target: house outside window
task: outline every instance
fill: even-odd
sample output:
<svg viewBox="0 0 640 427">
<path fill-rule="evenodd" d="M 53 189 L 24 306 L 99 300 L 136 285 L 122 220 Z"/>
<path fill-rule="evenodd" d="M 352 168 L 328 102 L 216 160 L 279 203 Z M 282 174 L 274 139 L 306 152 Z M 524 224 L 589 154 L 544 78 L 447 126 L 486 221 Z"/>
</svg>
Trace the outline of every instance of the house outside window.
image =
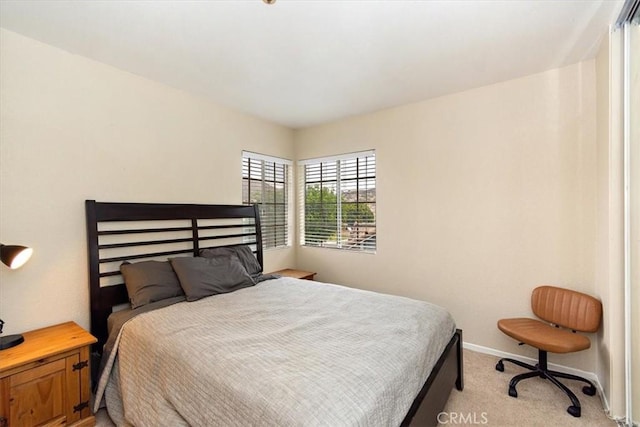
<svg viewBox="0 0 640 427">
<path fill-rule="evenodd" d="M 242 156 L 242 203 L 249 205 L 259 204 L 263 244 L 265 249 L 285 247 L 290 246 L 289 233 L 289 194 L 291 183 L 290 171 L 292 162 L 286 159 L 243 151 Z"/>
<path fill-rule="evenodd" d="M 369 252 L 375 252 L 377 235 L 376 224 L 376 159 L 374 150 L 321 158 L 303 160 L 299 162 L 300 244 L 310 246 Z"/>
</svg>

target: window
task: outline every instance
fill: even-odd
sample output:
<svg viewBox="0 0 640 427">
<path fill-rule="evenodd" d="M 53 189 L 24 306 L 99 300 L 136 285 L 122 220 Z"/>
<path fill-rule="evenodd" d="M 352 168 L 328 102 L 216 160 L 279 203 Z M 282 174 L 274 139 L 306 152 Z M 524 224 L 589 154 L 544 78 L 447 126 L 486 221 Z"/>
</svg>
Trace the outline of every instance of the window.
<svg viewBox="0 0 640 427">
<path fill-rule="evenodd" d="M 288 230 L 289 226 L 288 215 L 289 207 L 290 169 L 291 161 L 283 159 L 244 151 L 242 155 L 242 171 L 243 187 L 242 204 L 259 204 L 263 243 L 265 249 L 289 246 Z"/>
<path fill-rule="evenodd" d="M 302 245 L 336 248 L 345 250 L 376 251 L 376 168 L 375 151 L 369 151 L 324 158 L 304 160 L 300 162 L 300 180 L 299 191 L 301 209 L 300 214 L 300 240 Z"/>
</svg>

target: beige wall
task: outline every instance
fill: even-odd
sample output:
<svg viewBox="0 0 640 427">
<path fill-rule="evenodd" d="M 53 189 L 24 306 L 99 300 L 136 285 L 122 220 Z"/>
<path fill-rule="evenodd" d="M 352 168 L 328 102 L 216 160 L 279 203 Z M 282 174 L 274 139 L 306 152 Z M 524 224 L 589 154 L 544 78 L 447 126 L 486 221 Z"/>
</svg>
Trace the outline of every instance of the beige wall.
<svg viewBox="0 0 640 427">
<path fill-rule="evenodd" d="M 0 86 L 0 238 L 3 243 L 26 244 L 36 248 L 32 260 L 19 271 L 0 267 L 0 318 L 6 321 L 5 333 L 18 332 L 72 319 L 87 328 L 89 323 L 84 200 L 119 201 L 228 203 L 241 203 L 241 153 L 243 149 L 293 158 L 293 134 L 291 130 L 215 105 L 193 96 L 1 29 Z M 267 270 L 295 264 L 294 250 L 269 251 L 264 257 Z"/>
<path fill-rule="evenodd" d="M 589 61 L 568 67 L 354 118 L 295 132 L 296 158 L 301 159 L 373 148 L 377 154 L 378 249 L 376 255 L 340 252 L 307 246 L 298 250 L 298 267 L 318 271 L 317 279 L 432 301 L 449 309 L 463 330 L 467 342 L 537 358 L 535 350 L 523 347 L 496 330 L 498 318 L 528 315 L 531 289 L 542 283 L 556 284 L 599 295 L 594 280 L 596 202 L 595 85 L 595 61 Z M 550 361 L 594 372 L 596 353 L 593 349 L 572 356 L 550 355 Z"/>
</svg>

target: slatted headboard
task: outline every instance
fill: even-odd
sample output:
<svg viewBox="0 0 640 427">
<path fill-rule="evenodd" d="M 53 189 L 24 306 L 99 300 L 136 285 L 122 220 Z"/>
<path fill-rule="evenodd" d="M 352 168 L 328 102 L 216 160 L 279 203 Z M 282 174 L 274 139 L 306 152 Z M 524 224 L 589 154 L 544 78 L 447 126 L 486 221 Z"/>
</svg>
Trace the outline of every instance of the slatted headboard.
<svg viewBox="0 0 640 427">
<path fill-rule="evenodd" d="M 198 255 L 201 249 L 246 244 L 251 246 L 261 266 L 263 266 L 263 250 L 258 206 L 236 205 L 165 204 L 149 203 L 106 203 L 88 199 L 85 203 L 86 210 L 91 316 L 91 332 L 98 340 L 93 351 L 100 353 L 107 338 L 107 319 L 115 307 L 129 302 L 128 296 L 119 268 L 123 261 L 164 260 L 172 256 Z"/>
</svg>

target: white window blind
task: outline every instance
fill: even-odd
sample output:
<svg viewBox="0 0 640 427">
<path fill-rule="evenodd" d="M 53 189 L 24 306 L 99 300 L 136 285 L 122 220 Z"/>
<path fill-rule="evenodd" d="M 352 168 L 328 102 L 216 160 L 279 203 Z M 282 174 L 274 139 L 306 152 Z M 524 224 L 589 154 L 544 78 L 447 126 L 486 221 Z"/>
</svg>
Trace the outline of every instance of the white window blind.
<svg viewBox="0 0 640 427">
<path fill-rule="evenodd" d="M 372 252 L 376 250 L 376 164 L 375 151 L 369 151 L 322 158 L 303 160 L 299 162 L 300 242 L 303 245 Z"/>
<path fill-rule="evenodd" d="M 259 204 L 263 243 L 265 249 L 272 248 L 285 247 L 290 245 L 288 232 L 289 226 L 288 214 L 289 210 L 290 168 L 292 163 L 290 160 L 244 151 L 242 155 L 242 171 L 243 187 L 242 204 Z"/>
</svg>

